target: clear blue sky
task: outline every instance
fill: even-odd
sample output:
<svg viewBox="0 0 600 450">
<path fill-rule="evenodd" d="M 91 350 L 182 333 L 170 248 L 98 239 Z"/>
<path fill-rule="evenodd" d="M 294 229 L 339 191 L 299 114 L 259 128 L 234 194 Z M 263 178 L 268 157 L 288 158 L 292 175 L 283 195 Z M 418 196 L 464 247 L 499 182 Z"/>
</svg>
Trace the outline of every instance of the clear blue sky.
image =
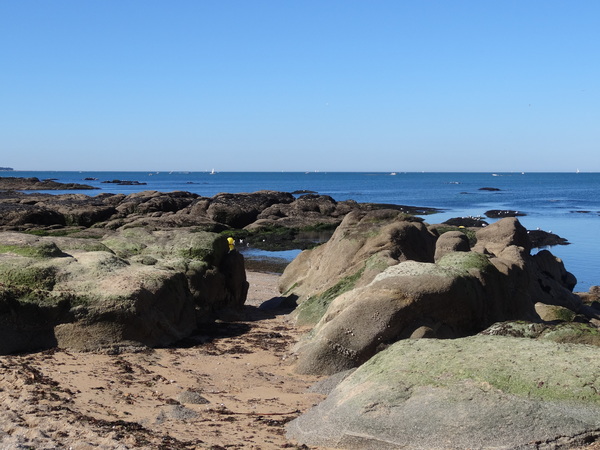
<svg viewBox="0 0 600 450">
<path fill-rule="evenodd" d="M 212 0 L 0 0 L 0 165 L 22 170 L 172 170 L 267 171 L 573 171 L 600 171 L 600 0 L 575 0 L 371 0 Z"/>
</svg>

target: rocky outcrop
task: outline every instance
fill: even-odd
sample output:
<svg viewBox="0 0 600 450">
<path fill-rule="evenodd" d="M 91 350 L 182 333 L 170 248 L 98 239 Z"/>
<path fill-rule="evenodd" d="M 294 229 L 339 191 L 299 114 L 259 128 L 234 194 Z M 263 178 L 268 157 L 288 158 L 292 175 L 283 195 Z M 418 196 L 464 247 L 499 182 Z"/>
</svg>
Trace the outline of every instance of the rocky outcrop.
<svg viewBox="0 0 600 450">
<path fill-rule="evenodd" d="M 452 226 L 461 227 L 484 227 L 490 224 L 484 220 L 480 217 L 466 216 L 468 217 L 458 217 L 449 219 L 444 222 L 444 224 Z"/>
<path fill-rule="evenodd" d="M 0 193 L 0 230 L 21 231 L 50 227 L 71 226 L 103 228 L 113 230 L 121 228 L 144 227 L 155 229 L 165 229 L 185 227 L 196 227 L 203 230 L 219 232 L 224 230 L 246 228 L 250 234 L 276 228 L 298 230 L 321 226 L 336 227 L 350 211 L 366 211 L 392 208 L 402 212 L 432 213 L 437 210 L 433 209 L 396 205 L 360 204 L 353 201 L 337 202 L 328 196 L 308 194 L 297 197 L 288 193 L 272 191 L 260 191 L 252 193 L 230 194 L 221 194 L 208 198 L 182 191 L 163 193 L 155 191 L 144 191 L 131 194 L 101 194 L 95 197 L 78 194 L 61 195 L 27 194 L 11 191 Z"/>
<path fill-rule="evenodd" d="M 477 243 L 470 250 L 467 238 L 458 231 L 450 231 L 437 238 L 440 228 L 426 226 L 419 222 L 411 222 L 385 211 L 378 211 L 374 214 L 348 214 L 329 242 L 314 250 L 302 252 L 286 269 L 281 279 L 281 291 L 299 302 L 295 315 L 299 323 L 315 325 L 311 333 L 296 346 L 297 370 L 302 373 L 329 374 L 359 366 L 387 345 L 401 339 L 420 337 L 453 338 L 475 334 L 496 322 L 510 320 L 541 320 L 534 308 L 537 302 L 562 306 L 590 317 L 596 317 L 598 313 L 586 309 L 579 296 L 572 293 L 575 280 L 560 260 L 546 250 L 531 256 L 527 232 L 515 218 L 508 218 L 476 231 Z"/>
<path fill-rule="evenodd" d="M 442 234 L 438 239 L 436 243 L 434 260 L 437 262 L 446 254 L 456 252 L 466 252 L 470 251 L 470 246 L 468 237 L 463 232 L 457 231 L 449 231 Z"/>
<path fill-rule="evenodd" d="M 389 230 L 399 226 L 402 218 L 379 215 L 378 220 L 349 214 L 326 245 L 304 253 L 285 270 L 281 287 L 300 303 L 296 311 L 297 320 L 316 325 L 294 348 L 296 372 L 332 375 L 326 400 L 287 425 L 287 436 L 302 444 L 335 448 L 361 449 L 402 448 L 504 448 L 543 449 L 571 448 L 600 438 L 600 387 L 596 349 L 600 344 L 600 288 L 585 295 L 572 293 L 575 280 L 560 260 L 545 250 L 532 255 L 528 233 L 515 218 L 508 218 L 484 228 L 451 230 L 442 226 L 424 226 L 424 231 L 434 236 L 434 255 L 429 242 L 409 253 L 422 259 L 394 260 Z M 354 278 L 331 266 L 338 257 L 356 270 Z M 349 248 L 363 256 L 351 259 Z M 316 275 L 323 269 L 328 276 Z"/>
<path fill-rule="evenodd" d="M 74 183 L 62 183 L 52 180 L 40 180 L 36 177 L 23 178 L 15 177 L 0 177 L 0 190 L 78 190 L 85 190 L 98 189 L 89 185 Z"/>
<path fill-rule="evenodd" d="M 147 183 L 134 180 L 125 180 L 116 179 L 112 180 L 108 180 L 100 182 L 106 184 L 114 184 L 128 186 L 135 186 L 146 185 Z"/>
<path fill-rule="evenodd" d="M 535 323 L 522 321 L 516 322 L 498 322 L 480 333 L 481 335 L 496 336 L 506 336 L 510 337 L 552 341 L 553 342 L 565 344 L 577 344 L 592 345 L 600 348 L 600 332 L 597 327 L 589 323 L 574 320 L 582 320 L 567 309 L 554 311 L 559 313 L 551 317 L 551 322 Z M 538 309 L 539 303 L 536 307 L 536 312 Z"/>
<path fill-rule="evenodd" d="M 105 234 L 97 239 L 70 237 L 39 237 L 20 233 L 0 232 L 0 354 L 59 347 L 88 350 L 103 347 L 130 345 L 165 346 L 188 336 L 199 327 L 217 317 L 239 313 L 246 297 L 248 286 L 245 277 L 243 257 L 236 251 L 230 252 L 225 238 L 215 234 L 182 229 L 150 231 L 141 227 Z"/>
<path fill-rule="evenodd" d="M 490 210 L 485 212 L 485 216 L 489 218 L 503 218 L 510 217 L 525 216 L 526 214 L 522 212 L 513 210 Z"/>
<path fill-rule="evenodd" d="M 280 290 L 287 295 L 292 295 L 300 305 L 296 313 L 298 323 L 316 323 L 324 313 L 332 299 L 346 291 L 366 285 L 372 281 L 374 277 L 387 267 L 406 260 L 425 261 L 433 261 L 436 238 L 420 220 L 395 210 L 376 210 L 366 212 L 356 211 L 347 215 L 328 242 L 314 249 L 302 252 L 285 270 L 280 280 Z"/>
<path fill-rule="evenodd" d="M 507 218 L 484 228 L 478 229 L 476 233 L 477 242 L 473 250 L 481 253 L 497 255 L 509 246 L 518 246 L 529 252 L 532 248 L 527 231 L 516 218 Z"/>
<path fill-rule="evenodd" d="M 496 336 L 475 336 L 456 340 L 419 339 L 397 342 L 365 363 L 338 385 L 323 402 L 290 423 L 287 428 L 287 437 L 306 445 L 349 449 L 496 448 L 545 449 L 572 448 L 600 438 L 600 388 L 596 347 Z"/>
<path fill-rule="evenodd" d="M 542 230 L 528 230 L 528 234 L 533 248 L 538 248 L 559 245 L 567 245 L 569 244 L 568 240 L 553 233 Z"/>
<path fill-rule="evenodd" d="M 357 209 L 358 205 L 354 202 L 349 201 L 343 202 L 337 202 L 329 196 L 313 194 L 306 194 L 291 202 L 287 203 L 279 203 L 271 206 L 265 209 L 257 216 L 257 220 L 252 226 L 252 228 L 268 226 L 280 226 L 298 228 L 309 226 L 317 221 L 323 223 L 334 224 L 338 224 L 345 215 L 353 209 Z"/>
<path fill-rule="evenodd" d="M 206 211 L 209 218 L 217 222 L 226 224 L 234 228 L 242 228 L 253 223 L 261 212 L 275 204 L 287 205 L 295 200 L 294 195 L 286 193 L 271 191 L 260 191 L 255 193 L 227 194 L 218 194 L 212 198 L 210 203 Z"/>
</svg>

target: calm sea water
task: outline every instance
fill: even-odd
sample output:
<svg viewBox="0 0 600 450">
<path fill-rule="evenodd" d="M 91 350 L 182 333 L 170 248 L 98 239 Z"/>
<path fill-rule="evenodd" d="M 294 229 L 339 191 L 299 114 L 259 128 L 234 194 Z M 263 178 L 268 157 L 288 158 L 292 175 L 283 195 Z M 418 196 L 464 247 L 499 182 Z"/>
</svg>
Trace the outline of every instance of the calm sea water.
<svg viewBox="0 0 600 450">
<path fill-rule="evenodd" d="M 352 199 L 361 202 L 377 202 L 441 208 L 445 212 L 425 217 L 426 222 L 438 223 L 453 217 L 483 215 L 489 209 L 503 209 L 518 210 L 528 215 L 518 218 L 528 229 L 538 228 L 555 233 L 569 240 L 572 245 L 552 247 L 551 252 L 564 260 L 567 269 L 578 278 L 577 290 L 588 290 L 590 286 L 600 284 L 600 240 L 596 234 L 600 223 L 600 173 L 396 173 L 325 173 L 321 172 L 275 173 L 251 173 L 229 172 L 211 174 L 206 172 L 37 172 L 14 171 L 0 173 L 0 176 L 34 176 L 41 179 L 52 178 L 65 183 L 72 182 L 89 184 L 101 189 L 94 191 L 47 191 L 52 194 L 80 192 L 90 195 L 106 192 L 127 194 L 144 190 L 166 191 L 183 190 L 210 197 L 220 192 L 237 193 L 269 189 L 289 192 L 305 189 L 332 196 L 336 200 Z M 148 183 L 142 186 L 122 186 L 100 182 L 115 179 Z M 481 191 L 482 187 L 498 188 L 500 191 Z M 84 178 L 97 178 L 92 181 L 84 181 Z"/>
</svg>

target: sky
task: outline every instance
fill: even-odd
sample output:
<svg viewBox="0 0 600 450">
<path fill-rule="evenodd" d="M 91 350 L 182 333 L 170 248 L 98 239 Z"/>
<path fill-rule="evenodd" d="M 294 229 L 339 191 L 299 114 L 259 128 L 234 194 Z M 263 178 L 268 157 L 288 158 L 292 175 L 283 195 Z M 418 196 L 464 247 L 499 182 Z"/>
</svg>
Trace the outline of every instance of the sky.
<svg viewBox="0 0 600 450">
<path fill-rule="evenodd" d="M 0 165 L 22 170 L 112 170 L 325 171 L 600 171 L 600 2 L 596 0 L 269 0 L 0 0 Z"/>
</svg>

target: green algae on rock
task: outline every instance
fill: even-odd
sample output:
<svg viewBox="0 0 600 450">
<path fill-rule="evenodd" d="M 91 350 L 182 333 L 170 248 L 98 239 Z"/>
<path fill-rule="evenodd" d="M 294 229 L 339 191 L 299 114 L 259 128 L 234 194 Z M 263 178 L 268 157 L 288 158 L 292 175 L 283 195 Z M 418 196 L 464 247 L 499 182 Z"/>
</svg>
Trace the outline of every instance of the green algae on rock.
<svg viewBox="0 0 600 450">
<path fill-rule="evenodd" d="M 148 346 L 167 345 L 188 336 L 202 323 L 213 320 L 220 314 L 233 314 L 241 308 L 245 300 L 248 287 L 245 277 L 243 257 L 237 252 L 227 252 L 226 240 L 217 234 L 187 230 L 150 230 L 137 228 L 108 233 L 101 239 L 41 236 L 10 232 L 0 233 L 0 354 L 59 346 L 88 350 L 125 342 Z"/>
<path fill-rule="evenodd" d="M 397 342 L 362 365 L 337 386 L 323 402 L 288 425 L 288 436 L 304 444 L 347 449 L 413 448 L 458 448 L 570 448 L 588 437 L 597 438 L 600 425 L 600 370 L 595 347 L 507 337 L 479 335 L 455 340 L 420 339 Z M 547 447 L 539 446 L 535 443 L 545 443 Z"/>
</svg>

